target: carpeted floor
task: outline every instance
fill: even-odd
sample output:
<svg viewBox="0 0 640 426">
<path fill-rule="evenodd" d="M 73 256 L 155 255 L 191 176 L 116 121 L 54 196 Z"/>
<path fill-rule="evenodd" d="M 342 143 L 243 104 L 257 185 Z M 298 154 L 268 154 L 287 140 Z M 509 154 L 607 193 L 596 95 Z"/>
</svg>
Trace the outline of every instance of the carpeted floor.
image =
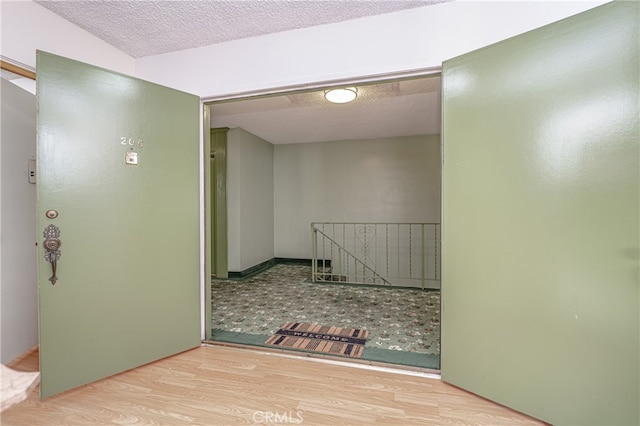
<svg viewBox="0 0 640 426">
<path fill-rule="evenodd" d="M 440 291 L 401 288 L 349 285 L 337 283 L 310 283 L 311 267 L 303 265 L 279 264 L 261 273 L 245 280 L 212 280 L 212 327 L 214 340 L 261 345 L 267 337 L 274 333 L 285 323 L 295 321 L 365 329 L 370 332 L 362 359 L 439 369 L 440 336 Z"/>
</svg>

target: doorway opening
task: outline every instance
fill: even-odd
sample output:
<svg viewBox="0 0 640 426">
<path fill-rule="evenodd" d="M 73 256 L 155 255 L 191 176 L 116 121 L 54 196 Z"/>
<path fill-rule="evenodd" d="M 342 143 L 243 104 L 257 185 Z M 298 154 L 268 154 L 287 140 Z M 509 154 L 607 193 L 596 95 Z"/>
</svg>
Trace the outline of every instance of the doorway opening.
<svg viewBox="0 0 640 426">
<path fill-rule="evenodd" d="M 212 279 L 210 309 L 211 341 L 266 347 L 265 341 L 287 322 L 306 322 L 328 326 L 365 328 L 371 332 L 364 349 L 362 360 L 439 370 L 440 312 L 440 280 L 422 289 L 396 283 L 353 284 L 348 278 L 312 283 L 311 222 L 411 223 L 416 222 L 440 224 L 440 79 L 438 73 L 410 77 L 381 79 L 357 84 L 358 98 L 349 104 L 332 105 L 324 99 L 324 91 L 335 84 L 302 91 L 285 91 L 256 96 L 240 96 L 210 103 L 211 128 L 227 128 L 227 167 L 228 277 Z M 214 192 L 206 191 L 211 197 L 218 196 L 219 186 Z"/>
</svg>

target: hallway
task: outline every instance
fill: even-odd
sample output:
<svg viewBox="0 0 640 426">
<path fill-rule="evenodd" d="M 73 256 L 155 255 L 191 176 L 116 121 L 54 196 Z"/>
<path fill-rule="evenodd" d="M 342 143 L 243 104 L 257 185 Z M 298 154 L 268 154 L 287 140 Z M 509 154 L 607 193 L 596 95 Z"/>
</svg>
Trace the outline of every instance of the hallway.
<svg viewBox="0 0 640 426">
<path fill-rule="evenodd" d="M 212 320 L 213 340 L 262 346 L 265 340 L 285 323 L 292 321 L 305 322 L 342 327 L 361 328 L 369 330 L 369 338 L 366 344 L 363 359 L 434 369 L 439 369 L 440 337 L 440 291 L 374 286 L 351 285 L 338 283 L 310 283 L 311 265 L 289 264 L 278 264 L 255 276 L 242 280 L 214 280 L 212 284 Z"/>
</svg>

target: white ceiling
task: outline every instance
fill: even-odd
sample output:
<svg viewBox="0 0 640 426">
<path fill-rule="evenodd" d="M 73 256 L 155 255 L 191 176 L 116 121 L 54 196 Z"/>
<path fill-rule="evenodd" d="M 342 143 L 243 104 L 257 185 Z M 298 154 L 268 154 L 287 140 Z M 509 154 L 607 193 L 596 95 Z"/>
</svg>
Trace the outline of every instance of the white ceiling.
<svg viewBox="0 0 640 426">
<path fill-rule="evenodd" d="M 160 0 L 34 0 L 39 4 L 135 58 L 158 54 L 284 31 L 340 22 L 440 3 L 448 0 Z"/>
<path fill-rule="evenodd" d="M 34 0 L 39 4 L 133 57 L 141 57 L 284 31 L 340 22 L 440 3 L 448 0 L 187 0 L 180 1 L 105 0 Z M 440 133 L 440 78 L 433 78 L 360 86 L 358 99 L 350 104 L 337 105 L 326 102 L 321 91 L 276 96 L 216 104 L 212 108 L 212 127 L 241 127 L 274 144 L 374 138 Z"/>
<path fill-rule="evenodd" d="M 440 77 L 427 77 L 423 78 L 358 86 L 358 98 L 349 104 L 332 104 L 326 101 L 322 90 L 302 93 L 213 104 L 211 111 L 212 127 L 240 127 L 274 144 L 301 143 L 343 140 L 372 139 L 440 133 Z"/>
</svg>

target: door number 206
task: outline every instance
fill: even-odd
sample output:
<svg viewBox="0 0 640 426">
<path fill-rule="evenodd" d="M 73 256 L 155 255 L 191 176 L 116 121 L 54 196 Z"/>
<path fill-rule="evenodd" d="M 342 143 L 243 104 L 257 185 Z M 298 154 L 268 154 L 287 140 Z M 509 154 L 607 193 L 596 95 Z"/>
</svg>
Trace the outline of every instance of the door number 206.
<svg viewBox="0 0 640 426">
<path fill-rule="evenodd" d="M 144 143 L 143 140 L 137 140 L 133 138 L 121 137 L 120 138 L 120 144 L 126 146 L 136 147 L 140 148 L 144 147 Z"/>
</svg>

